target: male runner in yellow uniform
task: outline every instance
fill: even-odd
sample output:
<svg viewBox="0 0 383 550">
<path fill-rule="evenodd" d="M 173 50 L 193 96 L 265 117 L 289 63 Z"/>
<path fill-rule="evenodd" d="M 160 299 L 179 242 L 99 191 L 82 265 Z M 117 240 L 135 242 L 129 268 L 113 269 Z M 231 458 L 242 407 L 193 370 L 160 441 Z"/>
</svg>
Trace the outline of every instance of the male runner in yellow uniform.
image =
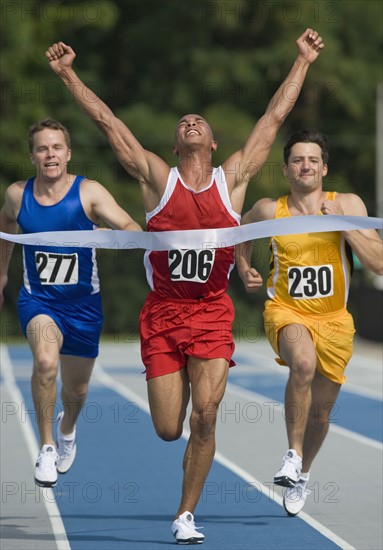
<svg viewBox="0 0 383 550">
<path fill-rule="evenodd" d="M 285 416 L 289 448 L 284 457 L 282 466 L 274 478 L 274 483 L 287 487 L 284 497 L 284 507 L 289 515 L 296 515 L 303 507 L 308 493 L 307 487 L 311 465 L 328 432 L 330 415 L 345 377 L 344 372 L 352 354 L 354 327 L 352 316 L 346 309 L 352 268 L 352 249 L 366 268 L 378 274 L 383 274 L 383 258 L 382 241 L 375 230 L 354 230 L 339 232 L 313 233 L 272 237 L 270 241 L 270 271 L 267 283 L 268 298 L 264 312 L 265 331 L 272 347 L 279 357 L 278 362 L 289 367 L 290 371 L 285 394 Z M 323 191 L 322 179 L 328 172 L 328 142 L 326 137 L 317 130 L 304 130 L 291 135 L 284 149 L 284 174 L 290 182 L 290 194 L 275 200 L 268 198 L 260 199 L 242 218 L 242 224 L 292 216 L 321 214 L 367 216 L 364 202 L 355 194 L 345 194 Z M 262 277 L 251 265 L 252 243 L 243 243 L 237 246 L 237 264 L 239 273 L 248 292 L 258 291 L 262 284 Z"/>
</svg>

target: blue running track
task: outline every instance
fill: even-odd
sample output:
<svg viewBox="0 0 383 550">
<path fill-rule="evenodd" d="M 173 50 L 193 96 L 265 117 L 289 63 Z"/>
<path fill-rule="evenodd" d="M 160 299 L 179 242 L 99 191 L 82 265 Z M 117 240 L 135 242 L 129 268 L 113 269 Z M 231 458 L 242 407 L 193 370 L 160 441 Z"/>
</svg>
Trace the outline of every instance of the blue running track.
<svg viewBox="0 0 383 550">
<path fill-rule="evenodd" d="M 54 492 L 71 550 L 156 550 L 177 547 L 170 531 L 171 520 L 179 504 L 181 481 L 181 465 L 186 443 L 185 439 L 170 443 L 163 442 L 156 436 L 148 412 L 116 391 L 97 383 L 91 385 L 87 401 L 78 423 L 78 452 L 74 466 L 66 475 L 62 475 Z M 300 518 L 288 518 L 281 506 L 262 492 L 257 484 L 247 481 L 215 460 L 196 512 L 196 524 L 204 527 L 205 542 L 201 548 L 205 550 L 245 550 L 249 549 L 276 550 L 328 550 L 340 547 Z M 380 441 L 382 437 L 382 402 L 344 392 L 339 399 L 339 407 L 333 419 L 341 426 Z M 20 390 L 37 439 L 38 433 L 33 411 L 29 377 L 25 373 L 27 363 L 32 360 L 28 346 L 11 346 L 9 351 L 16 382 Z M 276 376 L 237 374 L 230 374 L 230 383 L 260 393 L 283 403 L 284 378 Z M 366 420 L 372 415 L 381 420 L 372 424 Z M 242 359 L 237 355 L 237 364 Z"/>
</svg>

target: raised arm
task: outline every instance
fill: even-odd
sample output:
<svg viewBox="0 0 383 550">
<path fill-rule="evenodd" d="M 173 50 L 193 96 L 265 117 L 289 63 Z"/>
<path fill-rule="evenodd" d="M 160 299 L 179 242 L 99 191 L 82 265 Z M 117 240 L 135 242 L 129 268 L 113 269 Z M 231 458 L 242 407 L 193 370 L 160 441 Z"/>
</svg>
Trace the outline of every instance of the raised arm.
<svg viewBox="0 0 383 550">
<path fill-rule="evenodd" d="M 364 267 L 379 275 L 383 275 L 383 242 L 376 230 L 370 230 L 351 230 L 343 232 L 345 238 L 353 250 Z M 338 194 L 335 201 L 324 201 L 322 208 L 322 212 L 326 215 L 335 215 L 368 216 L 365 204 L 359 196 L 351 193 L 345 194 Z"/>
<path fill-rule="evenodd" d="M 118 159 L 128 173 L 139 180 L 144 187 L 144 199 L 150 203 L 145 205 L 145 209 L 151 209 L 152 203 L 156 204 L 161 196 L 165 187 L 170 167 L 159 157 L 153 153 L 144 149 L 129 129 L 96 94 L 83 83 L 74 70 L 72 65 L 76 55 L 72 48 L 61 41 L 52 45 L 45 53 L 52 69 L 62 80 L 80 107 L 96 124 L 106 136 Z"/>
<path fill-rule="evenodd" d="M 288 75 L 270 101 L 264 115 L 259 119 L 251 133 L 244 147 L 235 153 L 223 164 L 230 192 L 235 191 L 232 195 L 232 202 L 243 201 L 244 193 L 241 188 L 237 198 L 235 188 L 247 186 L 249 179 L 255 175 L 266 161 L 277 134 L 278 130 L 293 107 L 299 95 L 309 67 L 317 58 L 324 45 L 321 38 L 315 30 L 307 29 L 296 41 L 298 55 Z"/>
</svg>

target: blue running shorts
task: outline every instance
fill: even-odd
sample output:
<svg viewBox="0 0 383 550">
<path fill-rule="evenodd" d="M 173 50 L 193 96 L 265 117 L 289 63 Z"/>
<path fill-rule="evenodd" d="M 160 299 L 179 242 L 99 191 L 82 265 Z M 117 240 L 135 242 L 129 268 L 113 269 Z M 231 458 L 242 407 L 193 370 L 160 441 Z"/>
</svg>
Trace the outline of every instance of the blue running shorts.
<svg viewBox="0 0 383 550">
<path fill-rule="evenodd" d="M 99 352 L 99 343 L 103 322 L 102 303 L 100 293 L 93 294 L 86 297 L 63 301 L 44 301 L 33 295 L 28 293 L 24 287 L 20 291 L 18 302 L 18 312 L 20 324 L 24 335 L 26 335 L 26 328 L 31 319 L 40 314 L 44 314 L 52 318 L 59 328 L 63 336 L 63 343 L 60 353 L 66 355 L 72 355 L 81 357 L 92 358 L 97 357 Z"/>
</svg>

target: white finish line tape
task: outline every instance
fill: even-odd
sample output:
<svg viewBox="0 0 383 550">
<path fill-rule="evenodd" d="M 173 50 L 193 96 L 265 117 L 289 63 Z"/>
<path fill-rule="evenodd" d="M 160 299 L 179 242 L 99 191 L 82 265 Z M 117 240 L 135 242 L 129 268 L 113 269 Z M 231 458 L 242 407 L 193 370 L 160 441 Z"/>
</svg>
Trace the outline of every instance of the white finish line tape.
<svg viewBox="0 0 383 550">
<path fill-rule="evenodd" d="M 175 249 L 191 249 L 220 248 L 235 245 L 242 242 L 268 237 L 295 234 L 350 230 L 383 229 L 383 218 L 355 216 L 313 215 L 311 216 L 297 216 L 263 221 L 235 227 L 212 229 L 203 229 L 179 231 L 149 232 L 141 232 L 117 230 L 96 230 L 45 232 L 26 234 L 8 234 L 0 231 L 0 238 L 5 240 L 24 245 L 68 247 L 77 247 L 126 250 L 140 248 L 155 251 L 159 251 Z"/>
</svg>

